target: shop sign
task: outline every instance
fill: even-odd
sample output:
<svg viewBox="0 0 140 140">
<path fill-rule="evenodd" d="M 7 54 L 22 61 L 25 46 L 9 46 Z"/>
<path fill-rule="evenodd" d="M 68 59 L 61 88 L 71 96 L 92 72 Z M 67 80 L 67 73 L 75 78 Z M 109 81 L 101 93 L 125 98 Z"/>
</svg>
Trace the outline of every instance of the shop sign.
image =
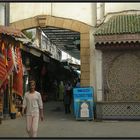
<svg viewBox="0 0 140 140">
<path fill-rule="evenodd" d="M 93 118 L 93 88 L 89 87 L 90 88 L 75 88 L 73 89 L 74 103 L 74 114 L 76 118 L 76 120 L 80 120 L 84 119 L 85 121 L 85 119 L 92 120 Z"/>
</svg>

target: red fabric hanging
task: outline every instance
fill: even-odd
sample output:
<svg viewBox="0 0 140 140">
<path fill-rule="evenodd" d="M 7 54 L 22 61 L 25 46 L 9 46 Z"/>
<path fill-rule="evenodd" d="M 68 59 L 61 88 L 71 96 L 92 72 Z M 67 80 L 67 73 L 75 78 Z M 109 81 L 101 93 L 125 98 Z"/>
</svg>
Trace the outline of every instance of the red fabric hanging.
<svg viewBox="0 0 140 140">
<path fill-rule="evenodd" d="M 7 73 L 6 66 L 6 62 L 5 58 L 6 58 L 5 54 L 6 50 L 5 45 L 4 43 L 1 44 L 0 55 L 0 88 L 2 86 L 4 82 L 7 78 Z"/>
<path fill-rule="evenodd" d="M 1 45 L 3 57 L 4 61 L 4 64 L 7 65 L 7 50 L 6 45 L 3 41 L 2 43 L 2 47 Z"/>
<path fill-rule="evenodd" d="M 13 91 L 20 96 L 22 96 L 23 92 L 23 71 L 22 60 L 20 51 L 19 47 L 16 47 L 16 51 L 17 59 L 18 68 L 16 69 L 18 69 L 17 73 L 14 73 L 13 82 Z"/>
<path fill-rule="evenodd" d="M 12 71 L 14 67 L 13 59 L 12 54 L 12 50 L 13 46 L 10 44 L 7 51 L 7 59 L 8 60 L 7 63 L 8 61 L 7 66 L 6 69 L 7 67 L 7 72 L 9 75 Z"/>
<path fill-rule="evenodd" d="M 8 79 L 6 79 L 3 83 L 1 87 L 0 88 L 1 89 L 6 90 L 6 87 L 8 83 Z"/>
</svg>

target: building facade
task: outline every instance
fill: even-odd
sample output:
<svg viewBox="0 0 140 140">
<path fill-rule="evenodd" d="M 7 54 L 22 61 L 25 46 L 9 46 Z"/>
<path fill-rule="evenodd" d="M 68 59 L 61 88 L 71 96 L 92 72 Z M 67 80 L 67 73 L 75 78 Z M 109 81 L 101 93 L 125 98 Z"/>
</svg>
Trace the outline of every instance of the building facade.
<svg viewBox="0 0 140 140">
<path fill-rule="evenodd" d="M 98 65 L 98 70 L 99 68 L 102 76 L 101 82 L 100 101 L 102 102 L 98 102 L 96 106 L 98 111 L 97 112 L 97 118 L 110 119 L 139 119 L 139 111 L 140 91 L 139 87 L 140 81 L 140 75 L 139 71 L 140 65 L 140 50 L 139 37 L 140 29 L 139 31 L 140 17 L 139 12 L 134 12 L 123 12 L 116 15 L 112 15 L 105 23 L 98 28 L 95 34 L 96 49 L 100 52 L 100 65 Z"/>
<path fill-rule="evenodd" d="M 121 51 L 112 51 L 112 46 L 115 46 L 114 41 L 119 43 L 119 49 L 121 45 L 125 45 L 125 50 L 129 46 L 135 46 L 134 48 L 135 50 L 139 39 L 139 29 L 136 33 L 135 31 L 136 35 L 131 34 L 131 32 L 127 32 L 122 31 L 119 35 L 121 34 L 123 36 L 118 36 L 118 32 L 114 33 L 115 27 L 109 28 L 112 36 L 113 33 L 113 44 L 110 43 L 111 38 L 105 33 L 103 39 L 100 32 L 97 36 L 98 28 L 108 28 L 105 26 L 101 26 L 105 23 L 110 20 L 114 20 L 111 18 L 117 15 L 130 14 L 128 10 L 132 12 L 139 16 L 140 4 L 138 3 L 84 3 L 21 3 L 11 3 L 10 6 L 10 24 L 13 28 L 17 28 L 23 30 L 38 27 L 44 27 L 48 26 L 57 27 L 68 29 L 79 32 L 80 34 L 80 50 L 81 72 L 81 86 L 90 86 L 94 87 L 94 91 L 95 101 L 99 102 L 108 101 L 116 101 L 120 100 L 125 101 L 129 98 L 132 102 L 131 94 L 129 97 L 127 93 L 125 95 L 124 90 L 126 93 L 129 89 L 127 84 L 123 86 L 126 89 L 121 89 L 121 83 L 122 81 L 124 84 L 124 80 L 131 81 L 132 85 L 135 85 L 135 82 L 138 81 L 137 77 L 139 77 L 139 72 L 137 68 L 139 68 L 139 55 L 138 51 L 134 52 L 130 55 L 131 50 L 128 49 L 123 55 Z M 126 68 L 130 68 L 128 72 L 130 76 L 122 78 L 125 75 L 121 75 L 122 70 L 124 72 L 121 65 L 125 66 Z M 128 22 L 124 23 L 120 23 L 115 22 L 116 24 L 115 26 L 123 24 L 120 28 L 127 29 L 132 28 L 128 24 Z M 127 18 L 123 17 L 120 21 L 135 20 L 133 17 Z M 135 39 L 133 36 L 137 37 L 135 43 L 131 43 L 129 40 L 129 37 Z M 123 44 L 126 34 L 127 33 L 128 36 L 126 44 Z M 134 96 L 136 96 L 137 88 L 134 89 L 130 88 L 132 92 L 135 92 Z M 105 41 L 107 36 L 108 39 L 106 43 L 100 44 L 99 41 Z M 136 73 L 133 72 L 133 62 L 136 67 L 135 69 Z M 105 48 L 106 44 L 109 49 L 108 51 L 100 48 Z M 116 84 L 120 85 L 117 88 L 113 86 Z M 115 80 L 117 83 L 112 84 Z M 135 30 L 136 25 L 133 25 Z M 17 15 L 13 13 L 19 13 Z M 133 35 L 130 37 L 129 34 Z M 112 91 L 108 90 L 108 86 L 110 90 Z M 110 65 L 110 67 L 107 66 Z M 116 75 L 113 74 L 116 73 Z"/>
</svg>

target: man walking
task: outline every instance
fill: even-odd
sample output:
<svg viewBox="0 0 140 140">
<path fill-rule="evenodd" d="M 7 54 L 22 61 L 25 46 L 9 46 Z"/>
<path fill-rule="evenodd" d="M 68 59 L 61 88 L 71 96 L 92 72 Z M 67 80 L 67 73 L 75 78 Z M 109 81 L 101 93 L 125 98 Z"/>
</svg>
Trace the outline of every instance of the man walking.
<svg viewBox="0 0 140 140">
<path fill-rule="evenodd" d="M 29 91 L 27 93 L 26 92 L 23 100 L 23 104 L 22 113 L 23 115 L 25 110 L 26 110 L 26 124 L 27 132 L 30 138 L 31 137 L 37 137 L 38 126 L 39 120 L 39 116 L 42 122 L 44 118 L 43 111 L 43 104 L 41 96 L 39 92 L 35 91 L 35 81 L 33 80 L 32 79 L 29 83 Z"/>
</svg>

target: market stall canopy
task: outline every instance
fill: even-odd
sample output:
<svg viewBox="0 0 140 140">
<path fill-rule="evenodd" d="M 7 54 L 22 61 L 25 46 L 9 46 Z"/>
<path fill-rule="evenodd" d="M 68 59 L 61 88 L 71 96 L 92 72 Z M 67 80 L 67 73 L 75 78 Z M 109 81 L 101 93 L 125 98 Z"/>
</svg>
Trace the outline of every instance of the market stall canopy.
<svg viewBox="0 0 140 140">
<path fill-rule="evenodd" d="M 26 37 L 20 30 L 11 28 L 12 27 L 4 26 L 0 25 L 0 34 L 4 34 L 5 35 L 11 36 L 16 40 L 22 42 L 24 44 L 25 43 L 26 44 L 31 42 L 31 40 Z"/>
<path fill-rule="evenodd" d="M 25 37 L 25 36 L 20 30 L 11 28 L 12 27 L 4 26 L 0 26 L 0 33 L 3 34 L 4 34 L 16 37 Z"/>
<path fill-rule="evenodd" d="M 98 27 L 94 35 L 95 35 L 95 42 L 99 44 L 112 43 L 119 43 L 123 42 L 124 43 L 129 42 L 127 43 L 134 42 L 139 42 L 140 40 L 140 14 L 136 13 L 135 14 L 125 13 L 121 14 L 123 13 L 116 15 L 112 15 L 110 19 L 109 17 L 109 20 Z"/>
<path fill-rule="evenodd" d="M 69 54 L 73 57 L 79 60 L 80 58 L 80 34 L 81 33 L 70 30 L 61 28 L 51 27 L 47 26 L 49 27 L 43 27 L 41 28 L 42 30 L 45 34 L 50 40 L 53 44 L 54 44 L 61 50 Z"/>
</svg>

